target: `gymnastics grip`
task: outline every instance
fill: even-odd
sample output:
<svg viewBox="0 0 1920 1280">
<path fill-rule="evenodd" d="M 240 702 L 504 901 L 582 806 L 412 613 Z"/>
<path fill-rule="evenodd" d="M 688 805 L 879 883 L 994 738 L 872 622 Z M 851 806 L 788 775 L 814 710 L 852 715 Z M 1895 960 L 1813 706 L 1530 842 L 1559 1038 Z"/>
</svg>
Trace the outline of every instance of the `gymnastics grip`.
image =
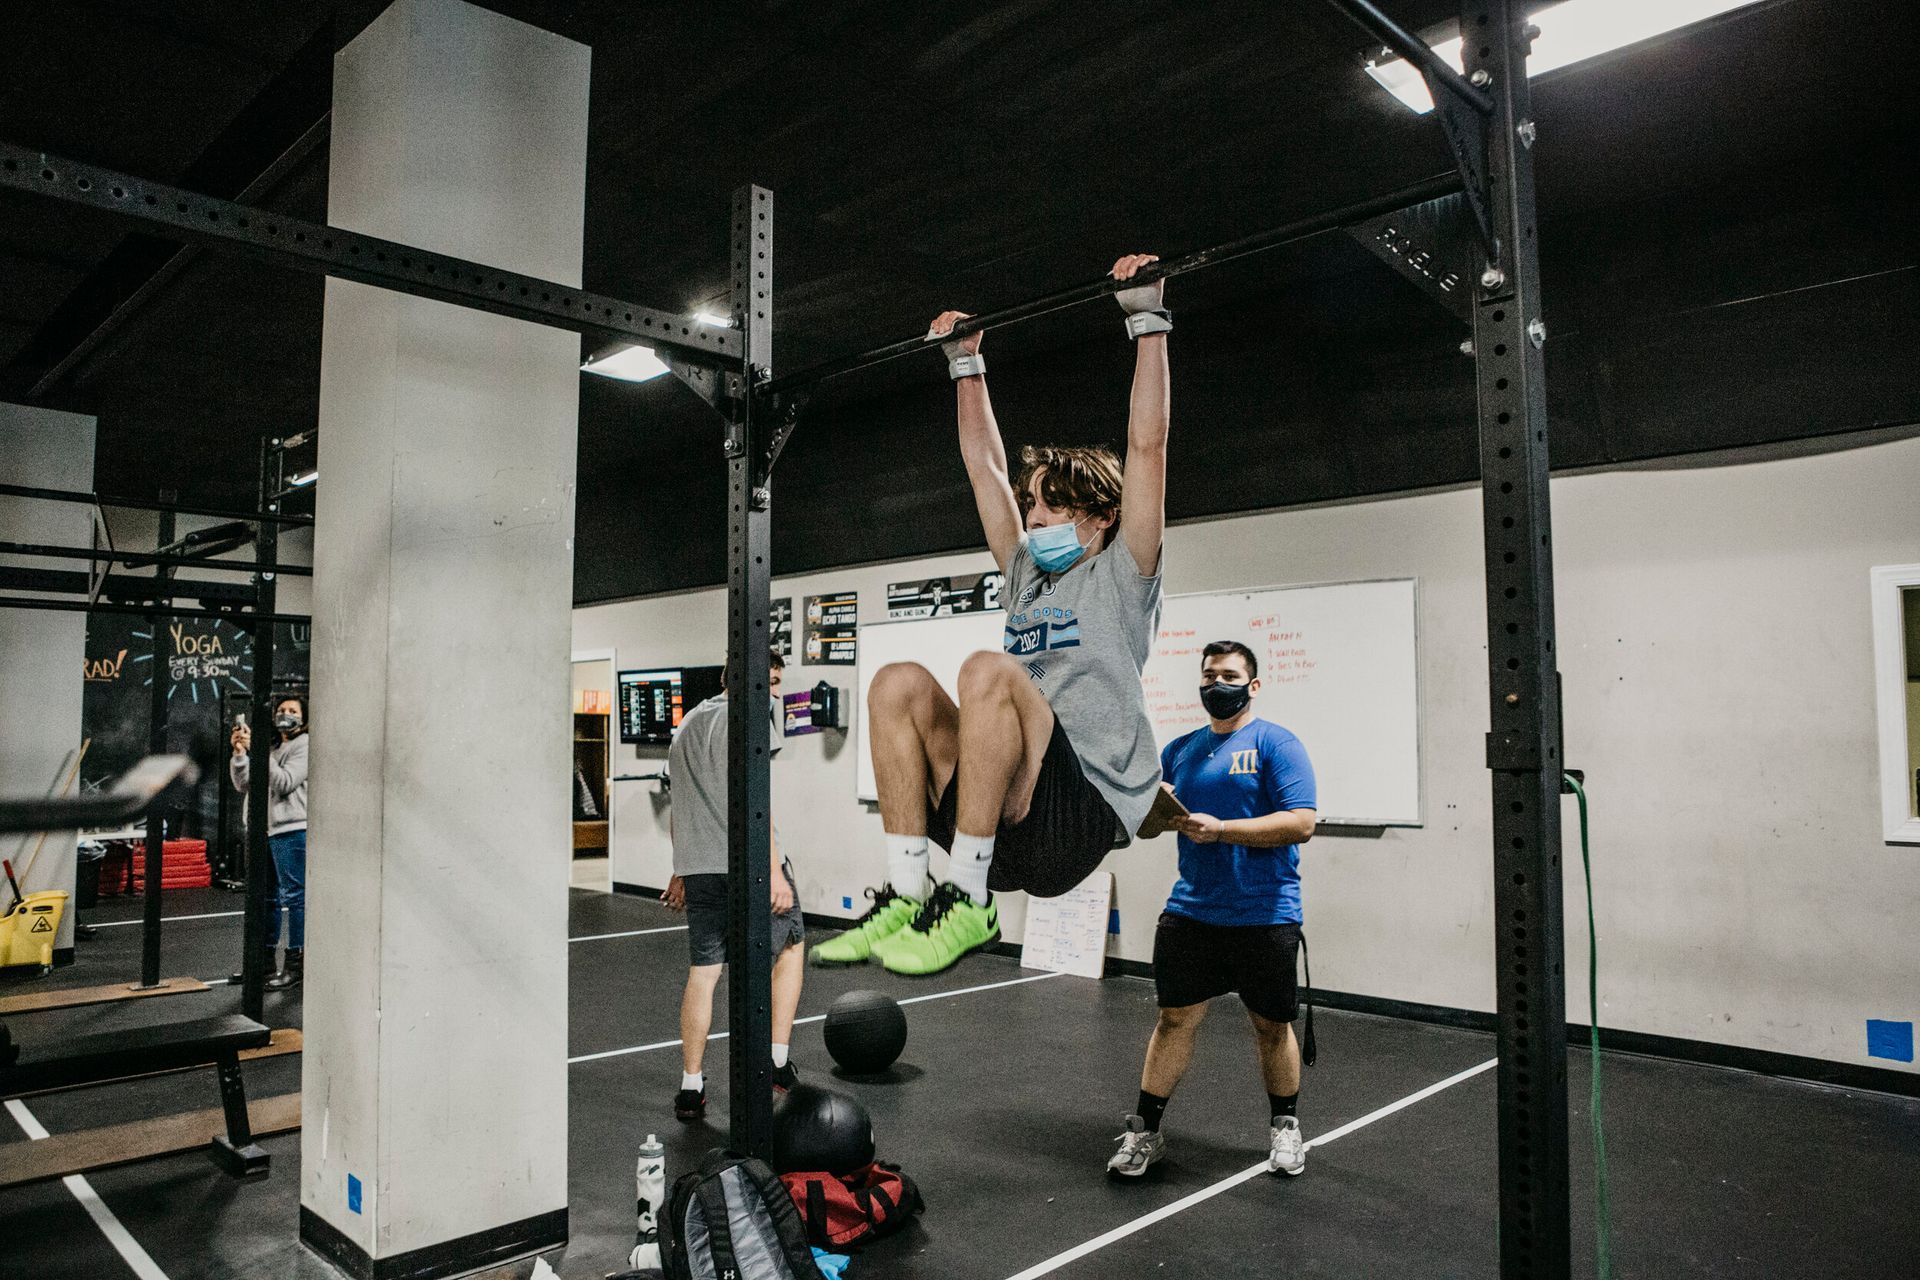
<svg viewBox="0 0 1920 1280">
<path fill-rule="evenodd" d="M 1170 332 L 1172 326 L 1170 314 L 1165 308 L 1128 313 L 1125 322 L 1128 336 L 1133 339 L 1149 334 Z"/>
<path fill-rule="evenodd" d="M 1150 283 L 1120 290 L 1113 296 L 1126 315 L 1126 328 L 1129 338 L 1136 339 L 1147 334 L 1170 332 L 1172 327 L 1170 314 L 1163 305 L 1165 283 L 1157 280 Z"/>
</svg>

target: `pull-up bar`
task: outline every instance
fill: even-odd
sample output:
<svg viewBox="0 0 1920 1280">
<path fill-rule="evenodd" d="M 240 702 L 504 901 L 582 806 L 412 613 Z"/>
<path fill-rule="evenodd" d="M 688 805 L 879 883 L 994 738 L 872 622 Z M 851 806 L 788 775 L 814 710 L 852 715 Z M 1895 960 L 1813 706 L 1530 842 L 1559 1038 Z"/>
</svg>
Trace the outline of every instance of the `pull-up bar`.
<svg viewBox="0 0 1920 1280">
<path fill-rule="evenodd" d="M 918 335 L 863 352 L 830 360 L 773 380 L 766 390 L 775 393 L 789 392 L 905 357 L 956 337 L 1022 322 L 1133 287 L 1292 244 L 1366 220 L 1461 192 L 1462 181 L 1457 171 L 1438 175 L 1388 194 L 1315 215 L 1176 258 L 1148 265 L 1124 282 L 1108 276 L 960 322 L 941 340 Z"/>
</svg>

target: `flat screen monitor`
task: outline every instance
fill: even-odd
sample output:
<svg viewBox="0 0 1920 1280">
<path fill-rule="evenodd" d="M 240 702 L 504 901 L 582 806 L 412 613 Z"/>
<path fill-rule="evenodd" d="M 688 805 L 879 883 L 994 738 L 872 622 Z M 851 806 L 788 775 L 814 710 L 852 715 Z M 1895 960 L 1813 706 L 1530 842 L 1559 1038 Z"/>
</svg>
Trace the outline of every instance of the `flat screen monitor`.
<svg viewBox="0 0 1920 1280">
<path fill-rule="evenodd" d="M 721 666 L 631 670 L 618 673 L 620 742 L 635 744 L 668 745 L 686 713 L 721 690 Z"/>
</svg>

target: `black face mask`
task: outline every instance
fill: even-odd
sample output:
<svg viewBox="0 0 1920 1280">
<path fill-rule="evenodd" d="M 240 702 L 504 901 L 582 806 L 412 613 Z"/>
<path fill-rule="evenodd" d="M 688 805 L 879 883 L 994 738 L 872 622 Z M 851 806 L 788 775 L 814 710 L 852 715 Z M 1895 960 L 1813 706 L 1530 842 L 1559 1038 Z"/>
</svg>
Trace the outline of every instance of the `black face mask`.
<svg viewBox="0 0 1920 1280">
<path fill-rule="evenodd" d="M 1250 684 L 1217 683 L 1200 687 L 1200 699 L 1209 716 L 1216 720 L 1230 720 L 1246 709 L 1251 699 Z"/>
</svg>

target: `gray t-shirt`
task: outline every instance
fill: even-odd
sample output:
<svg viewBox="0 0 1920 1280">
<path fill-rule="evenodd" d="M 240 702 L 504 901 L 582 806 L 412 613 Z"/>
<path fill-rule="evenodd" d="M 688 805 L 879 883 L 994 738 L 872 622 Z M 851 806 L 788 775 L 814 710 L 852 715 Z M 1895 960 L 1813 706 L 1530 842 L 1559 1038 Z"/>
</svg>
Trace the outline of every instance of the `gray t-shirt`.
<svg viewBox="0 0 1920 1280">
<path fill-rule="evenodd" d="M 1117 528 L 1111 544 L 1091 560 L 1083 559 L 1060 574 L 1045 574 L 1034 560 L 1024 533 L 1010 563 L 1002 595 L 1006 609 L 1004 649 L 1023 663 L 1070 739 L 1086 776 L 1113 809 L 1122 828 L 1117 843 L 1128 843 L 1147 815 L 1160 782 L 1159 758 L 1140 678 L 1157 636 L 1162 597 L 1160 574 L 1143 575 Z"/>
<path fill-rule="evenodd" d="M 270 783 L 269 835 L 276 835 L 307 828 L 307 802 L 309 747 L 309 733 L 302 732 L 292 738 L 274 745 L 269 753 Z M 250 756 L 237 754 L 230 757 L 230 778 L 235 789 L 250 799 Z"/>
<path fill-rule="evenodd" d="M 685 714 L 669 748 L 668 769 L 671 779 L 673 867 L 675 875 L 724 874 L 728 871 L 728 785 L 729 761 L 726 693 L 722 693 L 701 703 Z M 772 749 L 777 752 L 781 743 L 776 733 Z"/>
</svg>

